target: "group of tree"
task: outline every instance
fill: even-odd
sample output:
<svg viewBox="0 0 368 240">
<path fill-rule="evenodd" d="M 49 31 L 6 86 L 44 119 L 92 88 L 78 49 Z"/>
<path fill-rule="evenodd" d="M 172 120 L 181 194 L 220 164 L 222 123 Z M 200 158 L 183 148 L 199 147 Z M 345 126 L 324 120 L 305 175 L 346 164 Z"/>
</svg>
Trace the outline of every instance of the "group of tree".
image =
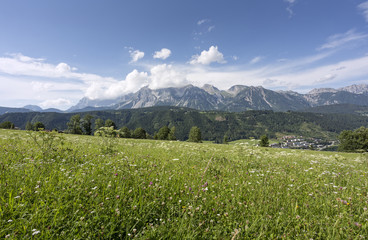
<svg viewBox="0 0 368 240">
<path fill-rule="evenodd" d="M 176 130 L 175 126 L 170 129 L 168 126 L 164 126 L 160 128 L 158 132 L 154 135 L 154 139 L 159 140 L 176 140 L 175 132 Z"/>
<path fill-rule="evenodd" d="M 45 125 L 41 122 L 39 121 L 34 123 L 28 122 L 27 121 L 26 125 L 25 129 L 29 131 L 37 131 L 45 129 Z"/>
<path fill-rule="evenodd" d="M 1 123 L 0 124 L 0 128 L 5 129 L 14 129 L 15 127 L 13 123 L 9 121 L 5 121 Z"/>
<path fill-rule="evenodd" d="M 349 130 L 342 131 L 339 136 L 340 143 L 338 149 L 339 151 L 356 152 L 363 152 L 361 151 L 367 152 L 368 150 L 368 128 L 362 127 L 359 128 L 353 131 Z"/>
</svg>

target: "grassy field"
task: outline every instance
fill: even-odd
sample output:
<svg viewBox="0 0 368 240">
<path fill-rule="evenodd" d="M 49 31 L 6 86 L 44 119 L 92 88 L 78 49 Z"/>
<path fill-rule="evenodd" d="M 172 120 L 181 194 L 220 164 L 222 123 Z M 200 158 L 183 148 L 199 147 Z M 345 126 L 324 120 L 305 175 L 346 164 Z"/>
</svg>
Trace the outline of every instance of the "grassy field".
<svg viewBox="0 0 368 240">
<path fill-rule="evenodd" d="M 368 155 L 261 148 L 248 144 L 234 144 L 224 145 L 205 143 L 200 144 L 181 142 L 123 139 L 112 139 L 100 137 L 50 134 L 21 131 L 0 130 L 0 238 L 17 239 L 368 239 L 368 179 Z"/>
</svg>

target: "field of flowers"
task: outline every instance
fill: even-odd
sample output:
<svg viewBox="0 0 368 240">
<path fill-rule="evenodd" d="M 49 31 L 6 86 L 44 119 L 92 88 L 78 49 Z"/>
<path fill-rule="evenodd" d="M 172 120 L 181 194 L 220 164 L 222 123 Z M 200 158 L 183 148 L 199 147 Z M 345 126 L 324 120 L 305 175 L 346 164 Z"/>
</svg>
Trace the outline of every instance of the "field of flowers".
<svg viewBox="0 0 368 240">
<path fill-rule="evenodd" d="M 124 139 L 112 139 L 100 137 L 67 135 L 9 130 L 0 130 L 0 239 L 213 239 L 368 239 L 368 155 L 261 148 L 245 143 L 222 145 L 216 144 Z"/>
</svg>

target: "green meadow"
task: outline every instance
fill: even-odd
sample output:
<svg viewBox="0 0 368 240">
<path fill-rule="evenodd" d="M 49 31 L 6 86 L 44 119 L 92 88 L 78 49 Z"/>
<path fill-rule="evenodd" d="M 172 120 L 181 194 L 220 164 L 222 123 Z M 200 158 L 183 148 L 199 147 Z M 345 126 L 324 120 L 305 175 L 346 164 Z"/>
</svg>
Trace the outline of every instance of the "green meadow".
<svg viewBox="0 0 368 240">
<path fill-rule="evenodd" d="M 229 144 L 195 143 L 172 141 L 121 139 L 10 130 L 0 130 L 0 239 L 15 239 L 368 239 L 368 158 L 367 154 L 260 148 L 246 141 Z"/>
</svg>

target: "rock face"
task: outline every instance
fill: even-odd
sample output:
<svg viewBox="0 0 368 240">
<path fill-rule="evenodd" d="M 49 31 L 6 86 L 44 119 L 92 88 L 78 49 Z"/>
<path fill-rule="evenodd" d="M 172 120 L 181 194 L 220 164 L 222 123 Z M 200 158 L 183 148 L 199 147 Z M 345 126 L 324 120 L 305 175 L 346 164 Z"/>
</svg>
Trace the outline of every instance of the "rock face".
<svg viewBox="0 0 368 240">
<path fill-rule="evenodd" d="M 252 109 L 255 110 L 272 110 L 276 111 L 301 110 L 310 107 L 337 104 L 353 104 L 357 105 L 368 106 L 368 85 L 364 84 L 358 85 L 354 85 L 338 89 L 328 88 L 315 89 L 306 94 L 300 94 L 296 92 L 288 91 L 274 91 L 266 89 L 260 86 L 256 87 L 252 86 L 235 85 L 227 90 L 220 90 L 213 86 L 207 84 L 200 88 L 192 85 L 176 88 L 151 89 L 146 86 L 133 94 L 124 95 L 119 98 L 110 100 L 93 100 L 86 98 L 81 99 L 77 105 L 68 110 L 74 111 L 88 107 L 99 108 L 103 107 L 111 109 L 122 109 L 139 108 L 157 106 L 175 106 L 186 107 L 201 110 L 221 110 L 238 112 Z"/>
</svg>

